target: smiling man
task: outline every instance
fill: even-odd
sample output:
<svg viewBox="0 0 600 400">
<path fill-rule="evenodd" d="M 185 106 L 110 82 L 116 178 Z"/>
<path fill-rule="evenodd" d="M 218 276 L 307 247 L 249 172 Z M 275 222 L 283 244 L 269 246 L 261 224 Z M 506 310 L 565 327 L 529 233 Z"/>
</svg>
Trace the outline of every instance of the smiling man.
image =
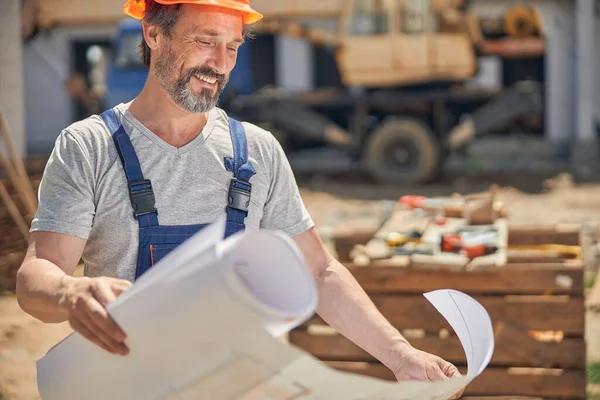
<svg viewBox="0 0 600 400">
<path fill-rule="evenodd" d="M 292 237 L 303 253 L 318 287 L 320 301 L 317 311 L 324 320 L 391 369 L 399 380 L 437 380 L 460 375 L 454 366 L 438 357 L 415 348 L 382 316 L 348 270 L 332 257 L 318 235 L 300 196 L 293 174 L 280 145 L 270 133 L 256 126 L 231 119 L 216 104 L 235 64 L 238 49 L 245 42 L 247 26 L 263 17 L 245 0 L 128 0 L 124 9 L 128 15 L 143 20 L 142 58 L 149 68 L 149 76 L 141 93 L 132 101 L 68 126 L 59 135 L 43 176 L 39 192 L 39 208 L 31 226 L 31 238 L 27 255 L 18 273 L 17 292 L 19 303 L 27 313 L 45 322 L 68 321 L 76 331 L 108 352 L 126 356 L 125 334 L 107 314 L 105 307 L 146 271 L 186 239 L 223 215 L 227 217 L 227 236 L 248 229 L 264 229 L 280 231 Z M 85 264 L 85 277 L 72 277 L 81 257 Z"/>
</svg>

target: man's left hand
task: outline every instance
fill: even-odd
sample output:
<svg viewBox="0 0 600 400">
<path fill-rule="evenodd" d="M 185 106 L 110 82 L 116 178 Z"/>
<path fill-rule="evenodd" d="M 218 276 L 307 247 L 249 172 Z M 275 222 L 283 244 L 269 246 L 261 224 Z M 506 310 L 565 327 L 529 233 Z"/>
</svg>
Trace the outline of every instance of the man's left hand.
<svg viewBox="0 0 600 400">
<path fill-rule="evenodd" d="M 455 377 L 460 377 L 461 374 L 456 367 L 452 364 L 435 355 L 422 351 L 412 347 L 407 347 L 402 350 L 398 364 L 393 371 L 397 380 L 400 381 L 437 381 Z M 461 398 L 464 389 L 451 397 L 452 400 Z"/>
</svg>

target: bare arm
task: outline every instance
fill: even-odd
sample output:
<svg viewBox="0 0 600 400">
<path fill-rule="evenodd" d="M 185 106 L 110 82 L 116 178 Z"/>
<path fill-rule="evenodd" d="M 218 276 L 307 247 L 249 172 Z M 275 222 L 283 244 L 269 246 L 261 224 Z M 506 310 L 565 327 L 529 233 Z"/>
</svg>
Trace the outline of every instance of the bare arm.
<svg viewBox="0 0 600 400">
<path fill-rule="evenodd" d="M 30 236 L 29 246 L 24 260 L 17 274 L 16 294 L 19 304 L 24 311 L 44 322 L 55 323 L 66 321 L 68 317 L 68 312 L 62 305 L 65 294 L 66 284 L 75 271 L 80 259 L 86 242 L 82 239 L 67 235 L 50 232 L 33 232 Z"/>
<path fill-rule="evenodd" d="M 339 262 L 333 257 L 319 237 L 317 231 L 313 228 L 293 238 L 303 253 L 307 263 L 316 280 L 319 294 L 319 303 L 316 311 L 328 324 L 379 360 L 390 369 L 395 370 L 398 360 L 397 355 L 410 345 L 406 339 L 389 323 L 377 309 L 371 300 L 346 267 Z"/>
<path fill-rule="evenodd" d="M 392 371 L 398 380 L 411 380 L 434 381 L 460 375 L 458 368 L 437 356 L 414 348 L 383 316 L 347 268 L 334 259 L 320 238 L 317 231 L 313 228 L 293 238 L 304 255 L 317 284 L 319 295 L 319 303 L 316 311 L 328 324 L 357 345 L 369 353 Z M 464 390 L 460 390 L 452 399 L 459 399 Z"/>
<path fill-rule="evenodd" d="M 63 234 L 47 232 L 33 232 L 30 237 L 28 252 L 17 274 L 17 297 L 20 307 L 27 313 L 47 323 L 55 323 L 68 321 L 72 328 L 86 338 L 111 353 L 124 355 L 128 354 L 128 349 L 124 342 L 126 335 L 108 314 L 105 307 L 132 284 L 128 281 L 106 277 L 91 278 L 85 277 L 72 277 L 85 246 L 85 240 Z"/>
</svg>

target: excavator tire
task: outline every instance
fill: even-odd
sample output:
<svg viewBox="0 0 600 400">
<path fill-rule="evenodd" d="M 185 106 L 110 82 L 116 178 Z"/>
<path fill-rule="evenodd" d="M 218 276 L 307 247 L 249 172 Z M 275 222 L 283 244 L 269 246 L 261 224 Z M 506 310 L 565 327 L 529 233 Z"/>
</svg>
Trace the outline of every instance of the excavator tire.
<svg viewBox="0 0 600 400">
<path fill-rule="evenodd" d="M 423 122 L 417 119 L 404 118 L 392 118 L 385 121 L 375 130 L 368 140 L 364 160 L 366 169 L 372 178 L 382 183 L 426 183 L 436 178 L 439 173 L 438 167 L 440 162 L 441 152 L 440 146 L 430 128 Z"/>
</svg>

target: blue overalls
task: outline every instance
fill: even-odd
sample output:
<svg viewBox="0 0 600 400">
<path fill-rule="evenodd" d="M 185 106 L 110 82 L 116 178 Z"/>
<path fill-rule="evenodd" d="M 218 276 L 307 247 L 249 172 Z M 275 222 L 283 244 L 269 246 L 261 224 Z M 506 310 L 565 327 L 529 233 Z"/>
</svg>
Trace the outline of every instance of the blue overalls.
<svg viewBox="0 0 600 400">
<path fill-rule="evenodd" d="M 137 279 L 173 249 L 203 228 L 209 224 L 173 226 L 158 225 L 158 213 L 155 207 L 155 198 L 151 181 L 144 178 L 137 155 L 128 136 L 113 110 L 109 109 L 100 115 L 110 131 L 124 169 L 128 184 L 131 203 L 134 211 L 133 215 L 139 225 L 139 243 L 135 277 Z M 225 168 L 233 173 L 227 197 L 225 238 L 246 228 L 244 222 L 248 212 L 251 190 L 250 178 L 257 172 L 247 158 L 247 145 L 245 132 L 241 123 L 235 119 L 229 118 L 231 136 L 233 147 L 233 157 L 224 157 Z"/>
</svg>

